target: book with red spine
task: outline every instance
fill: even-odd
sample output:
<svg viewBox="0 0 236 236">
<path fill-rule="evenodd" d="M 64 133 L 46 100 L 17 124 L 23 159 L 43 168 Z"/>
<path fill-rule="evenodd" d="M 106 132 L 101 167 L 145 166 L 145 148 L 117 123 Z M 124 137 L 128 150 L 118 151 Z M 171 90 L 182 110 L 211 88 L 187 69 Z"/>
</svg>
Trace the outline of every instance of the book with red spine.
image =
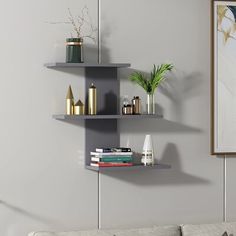
<svg viewBox="0 0 236 236">
<path fill-rule="evenodd" d="M 90 163 L 91 166 L 98 167 L 124 167 L 133 166 L 133 163 L 107 163 L 101 162 L 93 163 L 94 162 Z"/>
</svg>

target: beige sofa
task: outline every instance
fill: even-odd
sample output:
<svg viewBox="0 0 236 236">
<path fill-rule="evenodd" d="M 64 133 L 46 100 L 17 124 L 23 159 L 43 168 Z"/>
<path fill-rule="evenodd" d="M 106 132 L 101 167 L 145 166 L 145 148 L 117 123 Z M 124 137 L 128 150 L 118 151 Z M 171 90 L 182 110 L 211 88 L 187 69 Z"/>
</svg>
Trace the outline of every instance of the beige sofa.
<svg viewBox="0 0 236 236">
<path fill-rule="evenodd" d="M 131 229 L 106 230 L 91 230 L 83 231 L 61 232 L 32 232 L 27 236 L 182 236 L 223 236 L 226 231 L 229 236 L 236 236 L 236 222 L 232 222 L 230 223 L 206 224 L 192 225 L 170 226 L 155 226 L 147 228 Z"/>
</svg>

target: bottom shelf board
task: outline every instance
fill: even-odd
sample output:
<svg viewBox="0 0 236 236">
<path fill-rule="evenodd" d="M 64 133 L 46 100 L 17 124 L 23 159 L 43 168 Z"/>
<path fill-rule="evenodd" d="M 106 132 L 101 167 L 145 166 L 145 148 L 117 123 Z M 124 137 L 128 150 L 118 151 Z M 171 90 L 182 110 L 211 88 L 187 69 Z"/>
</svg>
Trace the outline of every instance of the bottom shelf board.
<svg viewBox="0 0 236 236">
<path fill-rule="evenodd" d="M 86 169 L 88 169 L 94 171 L 102 171 L 102 172 L 106 171 L 110 171 L 125 170 L 125 171 L 132 170 L 151 170 L 166 169 L 170 169 L 171 167 L 170 165 L 164 164 L 156 164 L 152 166 L 136 165 L 124 167 L 95 167 L 87 165 L 86 164 Z"/>
</svg>

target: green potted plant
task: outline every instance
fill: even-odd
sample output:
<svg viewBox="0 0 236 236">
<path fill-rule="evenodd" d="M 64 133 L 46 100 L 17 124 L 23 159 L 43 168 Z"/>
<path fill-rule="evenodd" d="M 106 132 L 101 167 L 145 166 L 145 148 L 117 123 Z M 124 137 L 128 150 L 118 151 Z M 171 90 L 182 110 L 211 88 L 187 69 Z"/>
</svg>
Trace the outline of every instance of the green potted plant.
<svg viewBox="0 0 236 236">
<path fill-rule="evenodd" d="M 52 24 L 68 24 L 72 26 L 73 32 L 72 34 L 71 32 L 71 37 L 66 39 L 66 62 L 69 63 L 80 63 L 84 62 L 83 55 L 83 42 L 85 38 L 87 38 L 95 42 L 96 40 L 95 33 L 96 35 L 97 30 L 98 29 L 92 25 L 91 19 L 89 16 L 88 8 L 85 6 L 82 10 L 80 15 L 75 16 L 74 17 L 70 10 L 68 7 L 68 21 L 64 22 L 49 22 Z"/>
<path fill-rule="evenodd" d="M 162 64 L 159 66 L 154 65 L 152 72 L 151 71 L 150 76 L 148 79 L 144 74 L 140 72 L 136 72 L 132 73 L 129 77 L 130 78 L 128 79 L 137 84 L 143 88 L 147 94 L 147 114 L 155 114 L 155 107 L 154 94 L 156 89 L 160 84 L 162 82 L 165 80 L 165 74 L 173 69 L 173 65 L 171 64 Z"/>
</svg>

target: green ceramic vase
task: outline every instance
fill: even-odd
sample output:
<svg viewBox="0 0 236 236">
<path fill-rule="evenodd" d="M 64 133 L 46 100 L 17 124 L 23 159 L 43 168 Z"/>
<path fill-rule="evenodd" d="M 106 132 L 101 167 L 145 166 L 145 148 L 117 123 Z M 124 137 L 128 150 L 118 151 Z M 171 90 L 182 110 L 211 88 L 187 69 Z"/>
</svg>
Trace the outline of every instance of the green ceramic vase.
<svg viewBox="0 0 236 236">
<path fill-rule="evenodd" d="M 66 63 L 82 63 L 84 62 L 83 57 L 83 39 L 79 38 L 67 38 L 66 41 Z"/>
</svg>

